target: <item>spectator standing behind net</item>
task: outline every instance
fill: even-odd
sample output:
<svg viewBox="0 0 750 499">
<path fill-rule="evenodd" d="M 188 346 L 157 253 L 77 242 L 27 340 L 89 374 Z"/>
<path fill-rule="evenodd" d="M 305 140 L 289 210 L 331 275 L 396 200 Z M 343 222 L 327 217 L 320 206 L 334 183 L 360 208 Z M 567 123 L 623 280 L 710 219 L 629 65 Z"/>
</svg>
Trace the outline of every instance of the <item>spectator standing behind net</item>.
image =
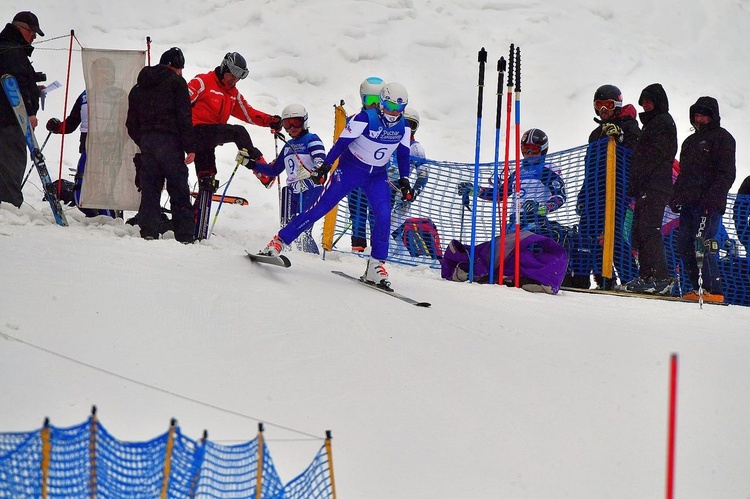
<svg viewBox="0 0 750 499">
<path fill-rule="evenodd" d="M 28 10 L 16 14 L 0 33 L 0 75 L 9 74 L 15 76 L 32 128 L 36 128 L 38 122 L 36 115 L 39 108 L 40 90 L 37 84 L 37 74 L 29 59 L 34 49 L 31 44 L 37 35 L 45 36 L 40 28 L 37 16 Z M 24 133 L 19 126 L 15 113 L 4 93 L 0 98 L 0 202 L 8 202 L 19 209 L 23 202 L 22 185 L 28 154 Z"/>
<path fill-rule="evenodd" d="M 704 301 L 724 302 L 724 295 L 718 263 L 718 243 L 716 238 L 727 203 L 727 196 L 736 176 L 736 142 L 732 135 L 722 127 L 718 101 L 711 96 L 699 97 L 689 110 L 690 121 L 696 131 L 682 142 L 680 157 L 680 172 L 675 183 L 673 197 L 669 204 L 675 212 L 681 213 L 676 245 L 683 262 L 683 268 L 693 289 L 682 297 L 689 300 L 699 300 L 699 271 L 696 252 L 703 253 L 703 263 L 701 272 Z M 703 248 L 696 248 L 698 235 L 704 242 Z"/>
<path fill-rule="evenodd" d="M 612 289 L 612 280 L 605 280 L 601 274 L 602 268 L 606 193 L 605 186 L 607 165 L 606 161 L 607 141 L 600 140 L 609 137 L 615 137 L 618 144 L 628 149 L 634 148 L 640 134 L 636 109 L 632 104 L 623 105 L 623 96 L 619 88 L 609 83 L 598 88 L 595 92 L 593 102 L 594 109 L 597 117 L 593 120 L 599 124 L 591 133 L 588 140 L 589 145 L 586 153 L 584 179 L 576 201 L 576 212 L 580 216 L 579 227 L 580 236 L 587 246 L 581 251 L 571 255 L 570 266 L 571 272 L 564 285 L 582 288 L 590 288 L 590 275 L 592 270 L 598 287 L 604 289 Z M 635 277 L 636 267 L 621 228 L 625 221 L 625 180 L 628 176 L 627 161 L 618 160 L 616 174 L 615 211 L 614 264 L 622 282 L 626 283 Z"/>
<path fill-rule="evenodd" d="M 675 122 L 670 114 L 667 94 L 661 84 L 655 83 L 643 89 L 638 102 L 645 109 L 639 116 L 643 126 L 640 136 L 634 148 L 630 166 L 630 174 L 627 195 L 635 199 L 634 219 L 632 231 L 632 246 L 638 250 L 639 276 L 626 284 L 625 290 L 630 292 L 669 295 L 675 280 L 670 277 L 666 262 L 662 232 L 662 225 L 665 209 L 673 193 L 672 173 L 673 165 L 677 150 L 677 132 Z"/>
<path fill-rule="evenodd" d="M 194 242 L 194 220 L 190 200 L 187 164 L 192 163 L 195 157 L 195 137 L 192 125 L 190 100 L 185 80 L 181 77 L 185 62 L 182 51 L 174 46 L 163 54 L 158 65 L 144 68 L 139 73 L 136 84 L 130 92 L 126 125 L 130 136 L 140 148 L 141 164 L 137 186 L 141 189 L 141 199 L 138 215 L 141 236 L 150 241 L 159 237 L 159 224 L 161 216 L 160 200 L 165 181 L 170 200 L 175 239 L 186 244 Z"/>
</svg>

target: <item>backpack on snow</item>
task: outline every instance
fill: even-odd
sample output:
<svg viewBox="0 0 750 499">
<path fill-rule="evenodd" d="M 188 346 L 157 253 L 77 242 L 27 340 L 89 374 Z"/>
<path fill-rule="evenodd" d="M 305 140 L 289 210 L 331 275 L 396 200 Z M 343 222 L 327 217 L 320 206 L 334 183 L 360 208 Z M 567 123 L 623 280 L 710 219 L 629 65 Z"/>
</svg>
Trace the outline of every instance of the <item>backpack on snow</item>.
<svg viewBox="0 0 750 499">
<path fill-rule="evenodd" d="M 434 259 L 440 259 L 444 256 L 440 243 L 439 234 L 437 228 L 432 220 L 428 218 L 420 218 L 412 217 L 406 219 L 402 226 L 402 241 L 412 257 L 421 256 L 428 256 Z"/>
</svg>

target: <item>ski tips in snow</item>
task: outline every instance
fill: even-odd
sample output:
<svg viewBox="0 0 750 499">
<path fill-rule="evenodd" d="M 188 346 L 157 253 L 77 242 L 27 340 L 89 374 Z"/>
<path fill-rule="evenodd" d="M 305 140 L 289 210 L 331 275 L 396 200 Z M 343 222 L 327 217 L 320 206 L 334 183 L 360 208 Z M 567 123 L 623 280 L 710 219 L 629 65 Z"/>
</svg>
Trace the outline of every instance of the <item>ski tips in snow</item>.
<svg viewBox="0 0 750 499">
<path fill-rule="evenodd" d="M 368 282 L 340 271 L 331 271 L 332 273 L 356 282 L 362 285 L 380 292 L 415 306 L 420 307 L 427 308 L 431 306 L 431 303 L 418 301 L 396 292 L 379 287 L 376 284 Z"/>
<path fill-rule="evenodd" d="M 252 261 L 258 263 L 280 266 L 288 269 L 291 265 L 291 261 L 284 255 L 274 256 L 258 254 L 254 254 L 246 251 L 248 258 Z"/>
</svg>

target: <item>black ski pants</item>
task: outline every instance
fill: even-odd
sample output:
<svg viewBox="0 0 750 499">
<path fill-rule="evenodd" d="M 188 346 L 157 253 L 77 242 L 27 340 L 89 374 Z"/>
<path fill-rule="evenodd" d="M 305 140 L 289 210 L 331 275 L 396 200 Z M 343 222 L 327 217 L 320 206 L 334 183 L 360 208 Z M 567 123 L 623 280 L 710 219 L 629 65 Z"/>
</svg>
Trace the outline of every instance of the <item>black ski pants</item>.
<svg viewBox="0 0 750 499">
<path fill-rule="evenodd" d="M 640 277 L 645 278 L 652 277 L 658 280 L 667 279 L 669 275 L 664 252 L 663 238 L 661 232 L 664 210 L 670 198 L 669 194 L 658 192 L 650 192 L 636 200 L 632 233 L 632 246 L 638 250 L 639 270 Z"/>
<path fill-rule="evenodd" d="M 227 143 L 233 143 L 237 146 L 238 150 L 244 148 L 250 151 L 253 147 L 253 143 L 246 129 L 240 125 L 219 124 L 199 125 L 194 126 L 196 138 L 195 166 L 197 177 L 208 175 L 215 176 L 217 172 L 216 164 L 215 149 L 218 146 Z"/>
<path fill-rule="evenodd" d="M 141 141 L 142 166 L 140 175 L 141 197 L 138 219 L 142 237 L 158 238 L 161 215 L 161 196 L 165 181 L 170 200 L 175 238 L 181 242 L 192 242 L 194 234 L 194 219 L 188 182 L 188 168 L 184 161 L 185 156 L 178 135 L 166 133 L 149 133 L 143 133 Z"/>
</svg>

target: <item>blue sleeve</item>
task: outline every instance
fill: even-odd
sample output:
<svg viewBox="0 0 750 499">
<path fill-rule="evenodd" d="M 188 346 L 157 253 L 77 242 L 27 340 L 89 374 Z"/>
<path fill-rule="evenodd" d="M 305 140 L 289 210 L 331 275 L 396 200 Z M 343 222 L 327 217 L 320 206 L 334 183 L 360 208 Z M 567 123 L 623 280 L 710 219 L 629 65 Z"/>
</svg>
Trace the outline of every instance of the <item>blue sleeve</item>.
<svg viewBox="0 0 750 499">
<path fill-rule="evenodd" d="M 540 181 L 550 190 L 550 197 L 547 202 L 548 207 L 553 211 L 559 208 L 563 205 L 567 198 L 565 190 L 565 183 L 561 176 L 550 168 L 546 166 L 542 168 L 540 175 Z"/>
<path fill-rule="evenodd" d="M 408 178 L 410 173 L 410 148 L 400 143 L 396 151 L 396 155 L 399 171 L 400 177 L 404 177 Z"/>
<path fill-rule="evenodd" d="M 281 174 L 285 167 L 285 163 L 284 159 L 290 151 L 289 146 L 285 145 L 281 153 L 273 162 L 268 164 L 256 163 L 253 169 L 253 171 L 273 177 L 275 177 Z"/>
</svg>

